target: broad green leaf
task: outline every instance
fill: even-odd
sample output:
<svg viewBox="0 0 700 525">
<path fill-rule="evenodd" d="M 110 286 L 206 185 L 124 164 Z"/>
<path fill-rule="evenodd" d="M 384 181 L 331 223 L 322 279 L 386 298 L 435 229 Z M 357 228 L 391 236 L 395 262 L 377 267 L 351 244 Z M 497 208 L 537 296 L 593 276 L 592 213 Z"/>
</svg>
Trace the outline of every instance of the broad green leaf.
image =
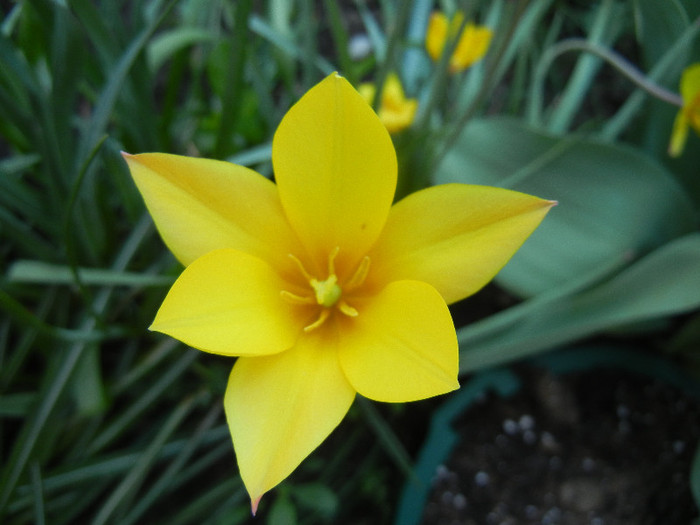
<svg viewBox="0 0 700 525">
<path fill-rule="evenodd" d="M 486 320 L 459 330 L 461 373 L 504 363 L 573 342 L 584 337 L 629 324 L 647 322 L 666 316 L 684 312 L 700 307 L 700 233 L 692 233 L 672 241 L 631 265 L 611 278 L 579 293 L 565 294 L 548 298 L 536 297 L 515 307 L 516 312 L 505 311 Z M 499 315 L 508 319 L 500 323 Z"/>
<path fill-rule="evenodd" d="M 436 179 L 438 183 L 458 182 L 506 187 L 560 202 L 497 277 L 500 284 L 521 296 L 532 296 L 554 289 L 600 267 L 606 267 L 623 256 L 632 260 L 660 245 L 695 228 L 694 212 L 689 199 L 668 172 L 635 150 L 582 137 L 557 138 L 531 129 L 513 119 L 498 118 L 471 121 L 439 168 Z"/>
</svg>

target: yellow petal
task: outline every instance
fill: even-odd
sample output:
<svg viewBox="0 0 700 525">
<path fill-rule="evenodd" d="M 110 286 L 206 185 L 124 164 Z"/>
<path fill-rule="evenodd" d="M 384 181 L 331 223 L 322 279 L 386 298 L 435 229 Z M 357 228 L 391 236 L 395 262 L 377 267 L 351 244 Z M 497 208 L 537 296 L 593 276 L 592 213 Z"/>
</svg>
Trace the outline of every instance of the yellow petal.
<svg viewBox="0 0 700 525">
<path fill-rule="evenodd" d="M 226 162 L 165 154 L 123 155 L 158 229 L 167 246 L 183 264 L 187 265 L 203 254 L 218 248 L 235 248 L 284 266 L 288 264 L 287 253 L 299 253 L 298 244 L 284 216 L 274 184 L 252 170 Z"/>
<path fill-rule="evenodd" d="M 680 156 L 684 149 L 688 134 L 689 127 L 689 123 L 682 108 L 677 114 L 674 122 L 670 141 L 668 149 L 668 154 L 673 157 L 677 157 Z"/>
<path fill-rule="evenodd" d="M 441 12 L 433 12 L 430 17 L 426 34 L 426 49 L 429 55 L 434 61 L 438 61 L 440 58 L 447 39 L 449 24 L 447 17 Z"/>
<path fill-rule="evenodd" d="M 467 24 L 464 30 L 450 61 L 450 70 L 453 72 L 463 70 L 479 60 L 486 54 L 492 37 L 492 33 L 490 29 L 472 24 Z"/>
<path fill-rule="evenodd" d="M 352 303 L 359 313 L 358 317 L 341 319 L 341 335 L 339 339 L 339 353 L 341 364 L 350 383 L 361 395 L 378 401 L 393 402 L 413 401 L 445 393 L 458 388 L 458 344 L 450 313 L 443 299 L 434 288 L 427 284 L 415 281 L 398 281 L 389 284 L 377 295 Z"/>
<path fill-rule="evenodd" d="M 265 261 L 240 251 L 229 249 L 223 249 L 210 252 L 196 260 L 186 268 L 171 288 L 158 312 L 151 329 L 167 334 L 191 346 L 207 352 L 226 355 L 264 355 L 283 351 L 293 346 L 301 332 L 308 314 L 304 309 L 289 303 L 281 298 L 280 291 L 290 288 Z"/>
<path fill-rule="evenodd" d="M 684 102 L 684 106 L 688 106 L 692 104 L 700 94 L 700 63 L 696 63 L 685 68 L 681 77 L 680 88 L 682 98 Z"/>
<path fill-rule="evenodd" d="M 314 270 L 325 269 L 329 253 L 337 247 L 341 248 L 335 263 L 341 268 L 354 266 L 374 242 L 384 225 L 395 192 L 397 172 L 395 151 L 387 131 L 370 107 L 345 79 L 335 74 L 331 75 L 307 92 L 286 114 L 279 126 L 273 140 L 273 163 L 281 200 L 288 219 L 317 266 Z"/>
<path fill-rule="evenodd" d="M 399 77 L 394 73 L 390 73 L 386 79 L 379 107 L 378 114 L 380 120 L 385 126 L 390 133 L 396 133 L 408 127 L 413 121 L 417 110 L 418 102 L 416 99 L 406 99 Z M 374 84 L 370 83 L 364 83 L 359 86 L 358 91 L 362 97 L 368 104 L 372 104 L 375 96 L 376 88 Z"/>
<path fill-rule="evenodd" d="M 408 127 L 413 121 L 417 108 L 419 102 L 415 99 L 406 99 L 399 79 L 395 72 L 387 76 L 382 96 L 381 105 L 378 114 L 380 119 L 390 133 L 396 133 Z"/>
<path fill-rule="evenodd" d="M 448 304 L 459 300 L 476 292 L 495 276 L 537 226 L 554 203 L 514 191 L 483 186 L 455 184 L 446 184 L 425 189 L 408 196 L 393 207 L 384 232 L 369 255 L 373 267 L 367 280 L 376 286 L 392 280 L 409 279 L 427 282 L 436 288 Z"/>
<path fill-rule="evenodd" d="M 303 336 L 294 348 L 275 356 L 238 359 L 230 376 L 224 404 L 242 479 L 251 498 L 254 512 L 261 496 L 285 479 L 332 431 L 342 420 L 354 400 L 355 392 L 346 379 L 339 365 L 335 348 L 335 338 L 330 330 L 317 330 Z"/>
</svg>

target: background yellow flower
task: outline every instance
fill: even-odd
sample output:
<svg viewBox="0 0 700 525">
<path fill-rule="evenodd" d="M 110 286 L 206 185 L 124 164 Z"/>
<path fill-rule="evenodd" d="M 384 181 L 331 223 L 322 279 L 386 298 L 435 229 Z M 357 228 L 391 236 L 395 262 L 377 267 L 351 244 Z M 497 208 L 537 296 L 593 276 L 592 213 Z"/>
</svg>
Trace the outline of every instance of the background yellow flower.
<svg viewBox="0 0 700 525">
<path fill-rule="evenodd" d="M 380 119 L 390 133 L 397 133 L 410 126 L 414 119 L 419 102 L 415 99 L 406 99 L 399 77 L 396 73 L 390 73 L 387 77 L 385 81 L 379 103 L 379 107 L 377 113 Z M 366 101 L 370 104 L 374 101 L 376 90 L 376 86 L 372 83 L 364 83 L 359 86 L 358 91 Z"/>
<path fill-rule="evenodd" d="M 478 26 L 469 22 L 467 23 L 449 60 L 449 70 L 454 73 L 464 70 L 482 58 L 487 52 L 492 36 L 491 30 L 483 26 Z M 456 38 L 464 19 L 463 13 L 459 11 L 449 20 L 443 12 L 436 12 L 431 15 L 426 33 L 426 48 L 431 58 L 436 61 L 440 59 L 446 44 Z"/>
<path fill-rule="evenodd" d="M 680 87 L 681 94 L 683 101 L 683 106 L 679 111 L 674 122 L 669 149 L 669 154 L 675 157 L 679 156 L 683 151 L 687 139 L 689 128 L 693 128 L 696 133 L 700 135 L 700 62 L 687 67 L 684 71 L 681 78 Z"/>
</svg>

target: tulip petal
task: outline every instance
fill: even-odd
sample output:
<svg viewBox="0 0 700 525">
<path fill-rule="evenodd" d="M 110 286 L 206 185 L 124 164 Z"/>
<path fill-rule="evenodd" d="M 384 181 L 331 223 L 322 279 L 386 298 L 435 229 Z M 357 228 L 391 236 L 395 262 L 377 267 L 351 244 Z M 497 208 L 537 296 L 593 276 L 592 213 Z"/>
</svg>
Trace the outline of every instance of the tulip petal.
<svg viewBox="0 0 700 525">
<path fill-rule="evenodd" d="M 252 501 L 254 511 L 261 496 L 283 480 L 331 433 L 344 417 L 354 400 L 355 392 L 346 379 L 339 365 L 335 348 L 335 338 L 330 330 L 317 330 L 302 337 L 294 348 L 274 356 L 238 359 L 230 376 L 224 403 L 241 476 Z"/>
<path fill-rule="evenodd" d="M 458 376 L 458 344 L 450 313 L 444 301 L 437 291 L 428 284 L 416 281 L 398 281 L 390 283 L 377 295 L 352 303 L 359 313 L 358 317 L 342 319 L 339 355 L 342 367 L 350 383 L 361 395 L 378 401 L 391 402 L 407 402 L 442 394 L 459 388 Z"/>
<path fill-rule="evenodd" d="M 417 99 L 406 99 L 398 74 L 392 73 L 387 75 L 378 116 L 390 133 L 396 133 L 408 127 L 413 121 L 417 110 L 418 104 Z"/>
<path fill-rule="evenodd" d="M 150 330 L 165 333 L 193 347 L 207 352 L 225 355 L 264 355 L 280 352 L 293 346 L 307 321 L 308 313 L 304 308 L 290 304 L 281 298 L 280 291 L 291 288 L 267 263 L 255 257 L 233 249 L 223 249 L 210 252 L 196 260 L 186 268 L 171 288 L 159 310 Z"/>
<path fill-rule="evenodd" d="M 299 246 L 284 216 L 275 185 L 269 180 L 247 168 L 226 162 L 157 153 L 134 155 L 123 154 L 126 162 L 164 241 L 181 263 L 187 265 L 203 254 L 218 248 L 234 248 L 283 266 L 288 264 L 287 253 L 299 253 Z"/>
<path fill-rule="evenodd" d="M 681 77 L 680 88 L 681 95 L 684 102 L 684 106 L 689 106 L 695 102 L 695 104 L 700 94 L 700 63 L 696 63 L 685 68 Z"/>
<path fill-rule="evenodd" d="M 449 22 L 446 16 L 441 12 L 433 12 L 430 17 L 426 33 L 426 49 L 430 57 L 435 61 L 439 60 L 448 37 Z"/>
<path fill-rule="evenodd" d="M 453 72 L 460 71 L 470 66 L 481 59 L 486 53 L 489 47 L 492 37 L 492 33 L 490 29 L 482 26 L 477 26 L 473 24 L 467 24 L 450 61 L 450 67 Z"/>
<path fill-rule="evenodd" d="M 554 203 L 521 193 L 505 189 L 474 185 L 446 184 L 425 189 L 410 195 L 394 206 L 381 237 L 369 255 L 373 265 L 368 279 L 379 285 L 390 280 L 409 279 L 427 282 L 436 288 L 449 305 L 476 292 L 493 278 L 534 230 Z"/>
<path fill-rule="evenodd" d="M 325 268 L 329 252 L 337 247 L 341 248 L 336 261 L 339 268 L 354 266 L 375 241 L 384 226 L 395 192 L 397 172 L 396 157 L 392 142 L 386 129 L 366 102 L 345 79 L 335 74 L 331 75 L 307 92 L 285 115 L 274 136 L 272 158 L 281 201 L 289 221 L 319 269 Z"/>
<path fill-rule="evenodd" d="M 677 114 L 673 126 L 668 151 L 669 155 L 673 157 L 677 157 L 681 155 L 684 149 L 687 140 L 690 123 L 685 115 L 683 108 Z"/>
</svg>

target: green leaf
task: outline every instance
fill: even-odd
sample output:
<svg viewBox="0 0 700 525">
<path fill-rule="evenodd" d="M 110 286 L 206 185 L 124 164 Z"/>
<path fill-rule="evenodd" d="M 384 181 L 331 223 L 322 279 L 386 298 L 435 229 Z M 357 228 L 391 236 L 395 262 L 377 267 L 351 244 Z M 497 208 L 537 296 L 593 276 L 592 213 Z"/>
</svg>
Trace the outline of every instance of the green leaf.
<svg viewBox="0 0 700 525">
<path fill-rule="evenodd" d="M 300 485 L 294 485 L 291 489 L 292 496 L 299 504 L 299 505 L 316 512 L 327 519 L 331 519 L 337 510 L 339 502 L 335 493 L 328 487 L 321 483 L 311 483 Z"/>
<path fill-rule="evenodd" d="M 32 260 L 21 260 L 13 263 L 8 272 L 8 279 L 12 282 L 26 282 L 38 284 L 75 284 L 75 278 L 68 266 L 51 264 Z M 167 286 L 173 284 L 173 278 L 168 276 L 142 274 L 118 271 L 107 269 L 79 268 L 78 272 L 81 282 L 87 285 L 106 286 L 130 286 L 134 287 L 153 286 Z"/>
<path fill-rule="evenodd" d="M 36 394 L 27 392 L 28 393 L 14 393 L 4 394 L 0 399 L 0 418 L 25 418 L 36 401 Z"/>
<path fill-rule="evenodd" d="M 176 53 L 186 47 L 197 44 L 207 42 L 213 42 L 218 38 L 217 35 L 206 29 L 197 27 L 177 27 L 160 34 L 152 40 L 147 49 L 149 66 L 152 72 L 158 71 L 162 65 Z"/>
<path fill-rule="evenodd" d="M 493 316 L 482 322 L 473 324 L 457 331 L 460 347 L 460 373 L 504 363 L 567 344 L 588 336 L 628 324 L 644 322 L 694 309 L 700 306 L 700 233 L 691 233 L 667 244 L 610 278 L 585 291 L 536 297 L 517 306 Z"/>
<path fill-rule="evenodd" d="M 690 23 L 688 16 L 684 8 L 678 0 L 668 0 L 662 3 L 655 0 L 634 0 L 633 5 L 636 36 L 640 45 L 646 68 L 652 67 L 675 42 L 679 38 Z M 678 61 L 682 63 L 686 61 Z"/>
<path fill-rule="evenodd" d="M 93 346 L 85 351 L 80 360 L 71 380 L 71 384 L 72 396 L 80 414 L 84 416 L 89 415 L 97 414 L 105 410 L 108 404 L 101 372 L 98 347 Z"/>
<path fill-rule="evenodd" d="M 111 522 L 111 518 L 122 505 L 129 507 L 131 503 L 130 499 L 136 495 L 148 474 L 150 469 L 157 459 L 170 437 L 180 425 L 193 408 L 196 398 L 187 398 L 179 404 L 161 426 L 158 433 L 141 455 L 138 462 L 134 466 L 125 476 L 117 487 L 111 491 L 109 497 L 102 505 L 93 522 L 96 525 L 101 525 Z"/>
<path fill-rule="evenodd" d="M 497 277 L 499 283 L 521 296 L 533 296 L 569 283 L 580 275 L 593 273 L 596 268 L 608 266 L 622 257 L 632 260 L 662 244 L 694 229 L 695 221 L 691 202 L 669 173 L 635 150 L 580 137 L 557 138 L 533 130 L 513 119 L 498 118 L 471 121 L 440 167 L 436 177 L 438 183 L 458 182 L 506 187 L 560 202 Z"/>
<path fill-rule="evenodd" d="M 579 57 L 576 65 L 563 92 L 558 96 L 548 124 L 548 130 L 557 133 L 563 133 L 570 129 L 575 116 L 582 104 L 597 73 L 603 63 L 598 57 L 588 54 L 584 54 Z M 611 47 L 620 31 L 620 21 L 625 19 L 621 12 L 621 6 L 612 0 L 603 0 L 598 6 L 591 26 L 588 32 L 588 42 Z"/>
<path fill-rule="evenodd" d="M 269 513 L 266 521 L 267 525 L 295 525 L 297 522 L 297 514 L 293 503 L 286 495 L 280 494 L 274 501 Z"/>
</svg>

